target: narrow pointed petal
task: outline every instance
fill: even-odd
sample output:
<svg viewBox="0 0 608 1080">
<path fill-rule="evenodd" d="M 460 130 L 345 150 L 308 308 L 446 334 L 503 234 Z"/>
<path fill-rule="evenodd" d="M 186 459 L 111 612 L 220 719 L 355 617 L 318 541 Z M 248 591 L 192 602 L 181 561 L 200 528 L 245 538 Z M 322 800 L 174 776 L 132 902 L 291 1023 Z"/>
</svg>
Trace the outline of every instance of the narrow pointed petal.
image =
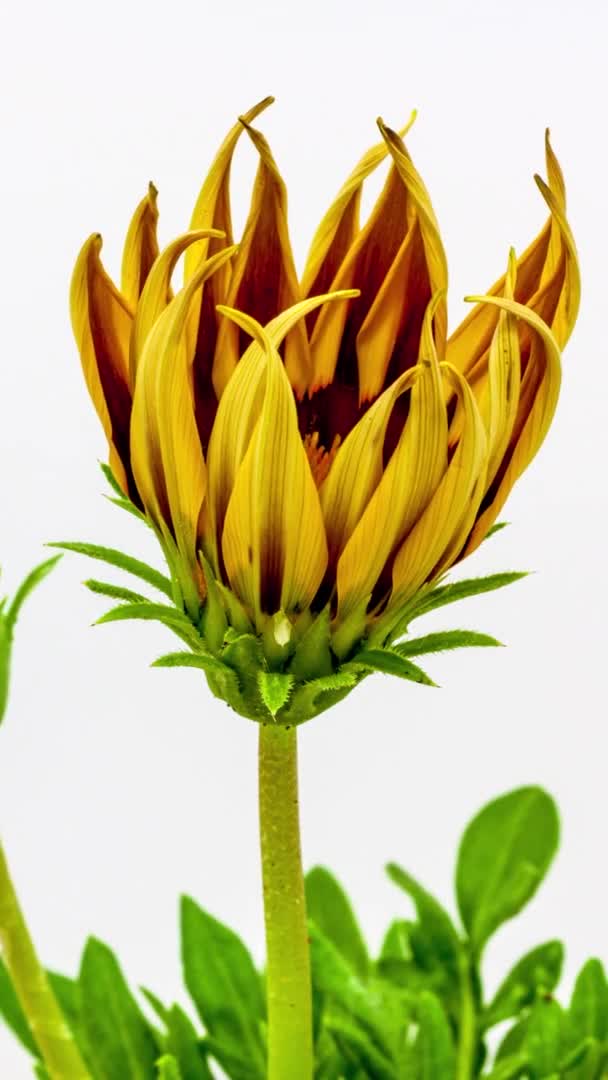
<svg viewBox="0 0 608 1080">
<path fill-rule="evenodd" d="M 123 251 L 121 275 L 121 291 L 128 304 L 134 309 L 143 290 L 147 277 L 159 251 L 157 236 L 158 211 L 157 204 L 157 190 L 151 182 L 147 194 L 137 207 L 130 224 L 127 234 Z"/>
<path fill-rule="evenodd" d="M 230 170 L 235 149 L 244 129 L 240 119 L 229 132 L 219 150 L 197 198 L 190 224 L 190 231 L 217 229 L 224 234 L 228 245 L 232 244 L 233 238 L 229 190 Z M 192 249 L 187 253 L 185 261 L 185 281 L 193 276 L 206 253 L 213 252 L 213 246 L 201 243 L 200 247 Z M 274 98 L 266 97 L 242 116 L 245 123 L 250 123 L 263 111 L 273 103 Z M 224 285 L 229 278 L 227 270 L 223 274 L 219 274 L 218 279 Z M 225 300 L 227 291 L 225 286 L 222 293 Z"/>
<path fill-rule="evenodd" d="M 448 364 L 442 364 L 441 368 L 458 398 L 458 403 L 464 414 L 459 440 L 448 466 L 431 499 L 399 549 L 393 565 L 393 589 L 389 605 L 397 607 L 412 595 L 429 577 L 458 540 L 474 508 L 478 506 L 483 493 L 487 458 L 487 441 L 483 422 L 474 397 L 465 379 Z"/>
<path fill-rule="evenodd" d="M 361 195 L 364 182 L 387 157 L 388 149 L 384 140 L 365 153 L 338 193 L 335 200 L 323 218 L 314 236 L 301 280 L 302 295 L 306 296 L 327 292 L 336 274 L 359 230 L 359 215 Z M 410 130 L 416 115 L 414 110 L 408 123 L 399 133 L 403 137 Z"/>
<path fill-rule="evenodd" d="M 563 347 L 568 339 L 575 323 L 580 303 L 580 278 L 576 248 L 566 217 L 565 189 L 562 174 L 546 133 L 546 152 L 548 186 L 539 176 L 535 178 L 552 215 L 538 235 L 518 260 L 514 299 L 528 306 L 545 320 L 553 330 L 559 347 Z M 480 304 L 474 308 L 448 340 L 446 356 L 449 362 L 469 378 L 474 378 L 476 373 L 485 371 L 488 351 L 497 320 L 497 313 L 488 305 Z M 504 275 L 488 291 L 489 296 L 505 295 L 505 279 Z"/>
<path fill-rule="evenodd" d="M 146 339 L 157 319 L 167 307 L 172 298 L 171 279 L 180 256 L 192 245 L 210 237 L 222 239 L 224 235 L 219 230 L 201 229 L 183 234 L 170 243 L 156 259 L 150 271 L 137 306 L 131 339 L 129 361 L 131 379 L 134 381 L 138 365 Z"/>
<path fill-rule="evenodd" d="M 147 512 L 163 534 L 171 532 L 182 555 L 197 580 L 201 577 L 197 554 L 197 527 L 207 484 L 205 463 L 195 421 L 192 381 L 192 355 L 188 345 L 187 325 L 191 306 L 203 284 L 232 255 L 229 247 L 205 262 L 197 273 L 171 302 L 154 324 L 146 339 L 137 376 L 132 423 L 132 454 L 135 477 L 141 497 Z"/>
<path fill-rule="evenodd" d="M 509 299 L 489 296 L 484 298 L 471 298 L 476 302 L 489 304 L 520 320 L 533 331 L 530 351 L 521 385 L 517 414 L 508 443 L 497 471 L 483 501 L 482 510 L 474 526 L 463 554 L 469 554 L 481 543 L 500 512 L 512 487 L 539 450 L 550 426 L 558 400 L 561 380 L 561 358 L 556 339 L 545 323 L 530 309 Z"/>
<path fill-rule="evenodd" d="M 255 338 L 240 360 L 220 400 L 208 447 L 209 488 L 205 538 L 209 557 L 216 575 L 220 575 L 219 552 L 226 511 L 238 470 L 247 451 L 255 425 L 260 417 L 265 389 L 267 359 L 265 348 Z M 266 327 L 264 341 L 269 340 L 274 350 L 278 349 L 286 336 L 300 320 L 323 304 L 338 300 L 347 300 L 358 296 L 356 289 L 339 293 L 329 294 L 301 301 L 272 319 Z"/>
<path fill-rule="evenodd" d="M 380 120 L 379 125 L 393 164 L 384 188 L 368 221 L 352 244 L 334 279 L 332 288 L 359 287 L 363 296 L 350 314 L 336 310 L 325 310 L 319 313 L 311 339 L 312 365 L 311 393 L 331 382 L 340 363 L 345 367 L 344 376 L 348 382 L 358 378 L 351 369 L 356 353 L 360 402 L 373 398 L 383 389 L 391 363 L 393 379 L 411 365 L 418 353 L 423 316 L 432 294 L 445 289 L 447 282 L 446 261 L 430 199 L 399 135 L 384 126 Z M 436 313 L 436 336 L 441 357 L 445 330 L 445 304 Z"/>
<path fill-rule="evenodd" d="M 260 156 L 260 162 L 254 186 L 250 211 L 234 265 L 226 305 L 245 312 L 264 325 L 279 313 L 300 300 L 300 292 L 289 237 L 287 219 L 287 192 L 267 142 L 262 134 L 246 124 L 246 130 Z M 221 396 L 243 350 L 244 338 L 242 329 L 230 320 L 223 320 L 219 329 L 213 367 L 213 382 L 217 395 Z M 309 349 L 305 326 L 300 322 L 294 328 L 285 343 L 285 366 L 293 387 L 301 396 L 307 384 L 309 368 Z"/>
<path fill-rule="evenodd" d="M 128 364 L 129 341 L 133 320 L 132 311 L 103 268 L 100 257 L 102 242 L 100 234 L 94 234 L 85 243 L 79 255 L 73 272 L 70 294 L 71 320 L 87 387 L 109 443 L 111 468 L 124 493 L 133 495 L 129 448 L 129 427 L 131 411 L 131 389 Z"/>
<path fill-rule="evenodd" d="M 343 620 L 369 597 L 380 578 L 390 557 L 424 511 L 446 470 L 448 443 L 447 415 L 441 376 L 432 330 L 433 316 L 443 298 L 439 293 L 427 310 L 421 344 L 419 363 L 412 372 L 409 413 L 399 442 L 369 502 L 345 547 L 337 563 L 338 615 Z"/>
<path fill-rule="evenodd" d="M 319 498 L 299 432 L 297 414 L 292 388 L 280 357 L 268 336 L 256 322 L 240 312 L 223 310 L 243 329 L 255 335 L 259 346 L 264 348 L 266 367 L 263 405 L 244 458 L 239 468 L 227 510 L 222 539 L 222 552 L 230 584 L 239 597 L 255 613 L 258 623 L 262 613 L 301 611 L 309 606 L 321 582 L 327 563 L 327 547 Z"/>
</svg>

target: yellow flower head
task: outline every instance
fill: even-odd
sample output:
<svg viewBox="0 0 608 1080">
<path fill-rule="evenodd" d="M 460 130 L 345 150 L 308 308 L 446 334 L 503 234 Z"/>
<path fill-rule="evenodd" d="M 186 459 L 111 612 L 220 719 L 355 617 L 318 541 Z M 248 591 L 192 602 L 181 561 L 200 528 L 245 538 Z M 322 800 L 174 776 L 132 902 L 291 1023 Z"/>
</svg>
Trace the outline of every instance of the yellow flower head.
<svg viewBox="0 0 608 1080">
<path fill-rule="evenodd" d="M 241 118 L 222 144 L 197 200 L 189 230 L 158 253 L 156 191 L 152 188 L 135 212 L 125 243 L 120 290 L 100 263 L 101 238 L 96 234 L 85 243 L 75 267 L 71 294 L 72 321 L 87 384 L 110 445 L 110 465 L 125 495 L 141 508 L 159 535 L 186 611 L 202 632 L 201 654 L 216 657 L 205 669 L 214 688 L 249 716 L 275 714 L 286 722 L 320 711 L 320 699 L 349 689 L 365 670 L 352 659 L 371 646 L 390 647 L 414 599 L 486 537 L 516 480 L 536 454 L 549 428 L 560 389 L 560 352 L 576 320 L 580 290 L 575 245 L 566 219 L 563 177 L 547 138 L 547 183 L 536 177 L 551 216 L 519 260 L 511 252 L 505 273 L 448 339 L 446 311 L 447 262 L 430 198 L 400 135 L 378 120 L 381 142 L 363 155 L 318 227 L 301 279 L 297 275 L 288 234 L 286 189 L 267 142 L 252 123 L 272 99 L 266 99 Z M 249 214 L 241 240 L 233 243 L 228 179 L 236 143 L 245 134 L 260 155 Z M 390 169 L 383 189 L 366 223 L 358 220 L 362 185 L 386 158 Z M 233 695 L 221 687 L 222 664 L 238 676 Z M 312 678 L 325 682 L 316 698 L 297 699 Z M 258 690 L 245 690 L 247 664 L 257 669 Z M 184 256 L 184 286 L 172 285 L 176 263 Z"/>
</svg>

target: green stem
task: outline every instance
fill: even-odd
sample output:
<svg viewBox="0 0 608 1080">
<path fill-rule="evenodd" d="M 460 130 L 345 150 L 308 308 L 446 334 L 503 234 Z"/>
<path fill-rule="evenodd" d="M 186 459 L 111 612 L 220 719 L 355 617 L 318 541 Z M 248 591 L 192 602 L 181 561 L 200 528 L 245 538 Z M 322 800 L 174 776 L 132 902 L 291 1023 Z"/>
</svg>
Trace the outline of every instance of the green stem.
<svg viewBox="0 0 608 1080">
<path fill-rule="evenodd" d="M 475 1059 L 477 1036 L 477 1025 L 475 1005 L 472 986 L 470 962 L 469 956 L 463 953 L 460 962 L 460 997 L 461 1005 L 457 1059 L 456 1080 L 472 1080 Z"/>
<path fill-rule="evenodd" d="M 90 1080 L 90 1076 L 82 1060 L 69 1028 L 50 987 L 47 977 L 38 959 L 11 880 L 4 852 L 0 843 L 0 947 L 16 993 L 49 1075 L 55 1080 Z"/>
<path fill-rule="evenodd" d="M 311 1080 L 313 1073 L 312 1011 L 309 948 L 299 830 L 296 729 L 262 724 L 259 737 L 259 796 L 261 849 L 267 956 L 268 1054 L 268 1080 Z"/>
</svg>

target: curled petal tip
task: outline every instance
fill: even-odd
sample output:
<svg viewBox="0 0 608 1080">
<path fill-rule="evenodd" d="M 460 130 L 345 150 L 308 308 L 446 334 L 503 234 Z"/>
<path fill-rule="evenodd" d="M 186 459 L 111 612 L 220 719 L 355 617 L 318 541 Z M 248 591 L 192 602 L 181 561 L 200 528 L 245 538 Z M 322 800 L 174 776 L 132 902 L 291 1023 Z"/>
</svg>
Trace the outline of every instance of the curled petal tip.
<svg viewBox="0 0 608 1080">
<path fill-rule="evenodd" d="M 156 186 L 153 181 L 149 181 L 148 188 L 148 194 L 151 202 L 156 206 L 156 202 L 158 194 L 158 190 Z"/>
</svg>

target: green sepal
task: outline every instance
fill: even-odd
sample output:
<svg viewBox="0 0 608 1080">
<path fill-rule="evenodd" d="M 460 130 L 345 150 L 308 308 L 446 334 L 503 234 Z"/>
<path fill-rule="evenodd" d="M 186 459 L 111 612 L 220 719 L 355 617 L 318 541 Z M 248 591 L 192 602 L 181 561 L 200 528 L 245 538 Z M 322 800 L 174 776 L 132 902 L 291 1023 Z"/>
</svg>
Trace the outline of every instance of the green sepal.
<svg viewBox="0 0 608 1080">
<path fill-rule="evenodd" d="M 539 994 L 552 992 L 561 977 L 564 955 L 564 945 L 558 940 L 552 940 L 538 946 L 526 953 L 515 965 L 500 985 L 481 1018 L 482 1029 L 486 1030 L 496 1024 L 516 1016 L 524 1009 L 530 1007 Z"/>
<path fill-rule="evenodd" d="M 219 654 L 222 648 L 228 624 L 224 605 L 221 594 L 211 568 L 203 553 L 199 550 L 199 558 L 203 571 L 207 592 L 201 616 L 201 630 L 209 649 L 215 654 Z"/>
<path fill-rule="evenodd" d="M 502 1061 L 516 1056 L 521 1053 L 525 1053 L 525 1045 L 529 1021 L 529 1012 L 509 1028 L 497 1047 L 495 1058 L 495 1064 Z"/>
<path fill-rule="evenodd" d="M 332 674 L 295 686 L 287 708 L 282 714 L 280 718 L 281 723 L 299 725 L 326 710 L 346 697 L 362 677 L 360 672 L 342 669 Z"/>
<path fill-rule="evenodd" d="M 229 704 L 236 702 L 240 703 L 240 691 L 238 678 L 231 668 L 210 654 L 199 652 L 194 653 L 188 652 L 176 652 L 163 655 L 153 662 L 151 666 L 157 668 L 175 668 L 180 667 L 195 668 L 203 671 L 208 678 L 210 677 L 215 687 L 214 693 Z"/>
<path fill-rule="evenodd" d="M 370 972 L 370 961 L 366 945 L 349 899 L 337 880 L 325 867 L 317 866 L 308 872 L 305 879 L 306 906 L 308 915 L 325 936 L 330 940 L 359 976 L 366 977 Z"/>
<path fill-rule="evenodd" d="M 108 946 L 91 937 L 85 946 L 78 980 L 81 996 L 81 1021 L 95 1072 L 102 1078 L 129 1077 L 133 1080 L 146 1080 L 153 1075 L 158 1052 L 152 1031 L 130 991 L 115 956 Z"/>
<path fill-rule="evenodd" d="M 286 673 L 262 671 L 258 671 L 258 685 L 261 698 L 273 718 L 287 703 L 294 684 L 294 679 L 292 675 Z"/>
<path fill-rule="evenodd" d="M 479 955 L 486 941 L 502 923 L 517 914 L 536 892 L 556 852 L 559 840 L 559 819 L 554 800 L 540 788 L 531 786 L 514 790 L 490 802 L 473 819 L 466 828 L 459 846 L 456 871 L 456 892 L 460 914 L 475 953 Z"/>
<path fill-rule="evenodd" d="M 262 633 L 262 649 L 269 668 L 273 671 L 282 671 L 293 653 L 294 647 L 293 629 L 290 621 L 283 611 L 277 611 L 274 615 L 265 617 Z"/>
<path fill-rule="evenodd" d="M 85 587 L 95 594 L 122 601 L 129 603 L 143 603 L 150 602 L 147 597 L 130 589 L 93 579 L 88 579 L 83 582 Z"/>
<path fill-rule="evenodd" d="M 317 616 L 302 636 L 296 647 L 294 656 L 289 666 L 289 670 L 298 682 L 305 682 L 309 680 L 332 674 L 333 666 L 330 645 L 330 614 L 328 604 Z"/>
<path fill-rule="evenodd" d="M 171 580 L 154 568 L 143 562 L 116 549 L 84 542 L 55 542 L 47 544 L 47 546 L 84 555 L 110 564 L 145 581 L 166 595 L 172 600 L 174 599 L 174 589 Z"/>
<path fill-rule="evenodd" d="M 488 539 L 494 535 L 510 525 L 511 522 L 503 521 L 501 522 L 496 522 L 488 531 L 485 536 L 484 541 Z"/>
<path fill-rule="evenodd" d="M 354 664 L 361 665 L 369 670 L 397 676 L 401 678 L 421 684 L 436 687 L 437 685 L 423 670 L 394 651 L 387 649 L 376 648 L 374 649 L 364 649 L 357 653 L 351 662 Z"/>
<path fill-rule="evenodd" d="M 392 645 L 391 649 L 403 657 L 416 656 L 442 652 L 467 647 L 497 647 L 503 644 L 496 639 L 486 634 L 463 630 L 455 630 L 451 631 L 438 632 L 403 641 Z"/>
<path fill-rule="evenodd" d="M 158 1080 L 185 1080 L 179 1067 L 177 1060 L 171 1055 L 165 1054 L 157 1061 L 157 1074 Z"/>
<path fill-rule="evenodd" d="M 164 625 L 190 644 L 194 648 L 198 648 L 203 645 L 202 639 L 188 617 L 184 613 L 169 605 L 157 604 L 150 601 L 123 603 L 107 612 L 96 620 L 95 626 L 113 622 L 133 620 L 157 621 Z"/>
<path fill-rule="evenodd" d="M 529 571 L 513 572 L 498 573 L 478 578 L 464 579 L 438 586 L 420 594 L 419 599 L 414 602 L 412 618 L 418 618 L 423 614 L 442 606 L 473 596 L 480 595 L 504 587 L 528 576 Z"/>
<path fill-rule="evenodd" d="M 252 718 L 264 720 L 268 718 L 268 712 L 261 698 L 260 693 L 258 679 L 259 672 L 265 668 L 265 663 L 260 640 L 254 634 L 240 634 L 229 640 L 222 654 L 222 661 L 237 673 L 241 689 L 242 697 L 246 705 L 246 714 Z"/>
<path fill-rule="evenodd" d="M 240 635 L 245 634 L 252 634 L 254 631 L 254 626 L 244 606 L 232 591 L 227 586 L 216 580 L 218 589 L 223 599 L 231 628 Z"/>
<path fill-rule="evenodd" d="M 350 655 L 355 647 L 364 637 L 367 620 L 367 606 L 371 597 L 366 597 L 338 626 L 332 634 L 331 643 L 332 651 L 340 661 L 346 660 Z"/>
<path fill-rule="evenodd" d="M 235 1058 L 248 1062 L 251 1076 L 265 1080 L 266 1056 L 261 1031 L 265 1016 L 265 1005 L 261 981 L 246 947 L 234 932 L 200 908 L 192 899 L 183 896 L 181 903 L 182 961 L 186 986 L 210 1038 L 229 1052 L 232 1047 Z M 210 1042 L 210 1052 L 219 1057 Z"/>
</svg>

